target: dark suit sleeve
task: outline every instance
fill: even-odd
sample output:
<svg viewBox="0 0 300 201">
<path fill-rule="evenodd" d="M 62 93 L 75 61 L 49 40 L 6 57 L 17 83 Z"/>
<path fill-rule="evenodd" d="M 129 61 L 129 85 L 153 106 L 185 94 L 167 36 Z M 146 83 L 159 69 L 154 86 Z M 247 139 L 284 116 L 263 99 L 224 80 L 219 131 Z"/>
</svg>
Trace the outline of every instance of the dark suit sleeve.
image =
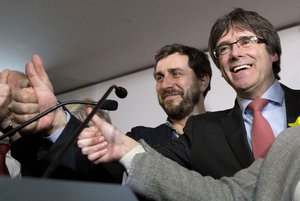
<svg viewBox="0 0 300 201">
<path fill-rule="evenodd" d="M 42 163 L 38 163 L 37 158 L 37 154 L 42 140 L 43 140 L 40 136 L 36 135 L 27 135 L 22 137 L 13 143 L 11 145 L 11 153 L 14 158 L 18 160 L 21 164 L 21 171 L 23 176 L 30 176 L 37 177 L 41 176 L 45 168 Z"/>
<path fill-rule="evenodd" d="M 192 167 L 191 162 L 191 143 L 189 135 L 190 131 L 191 132 L 193 121 L 192 119 L 189 119 L 186 124 L 185 128 L 184 129 L 184 134 L 179 137 L 178 139 L 170 141 L 170 142 L 162 146 L 155 147 L 156 150 L 164 156 L 169 158 L 183 166 L 189 169 L 193 168 Z"/>
<path fill-rule="evenodd" d="M 30 138 L 39 138 L 39 140 L 31 141 L 27 137 L 23 139 L 23 137 L 13 145 L 14 155 L 22 164 L 22 168 L 26 169 L 29 176 L 41 176 L 46 170 L 49 165 L 63 147 L 66 141 L 80 125 L 81 122 L 71 115 L 71 118 L 67 125 L 55 143 L 52 143 L 38 136 L 30 136 Z M 53 178 L 77 180 L 94 181 L 116 183 L 120 183 L 122 179 L 123 167 L 116 162 L 114 163 L 95 165 L 88 160 L 82 153 L 75 142 L 67 151 L 59 165 L 51 175 Z M 31 151 L 27 151 L 26 155 L 24 152 L 28 147 L 35 147 Z"/>
<path fill-rule="evenodd" d="M 179 139 L 174 140 L 169 143 L 162 146 L 155 147 L 156 150 L 163 155 L 171 159 L 181 165 L 189 169 L 191 169 L 190 157 L 190 153 L 189 142 L 188 138 L 187 138 L 184 133 L 183 135 L 179 137 Z"/>
<path fill-rule="evenodd" d="M 163 145 L 173 140 L 173 136 L 172 131 L 166 124 L 162 124 L 159 126 L 154 128 L 150 127 L 138 126 L 131 129 L 131 131 L 126 134 L 128 136 L 136 140 L 137 141 L 141 139 L 143 139 L 149 145 L 152 147 L 157 147 L 155 146 Z"/>
<path fill-rule="evenodd" d="M 151 128 L 147 127 L 139 126 L 132 128 L 130 132 L 127 133 L 128 136 L 136 140 L 143 139 L 149 145 L 154 148 L 162 154 L 167 157 L 171 159 L 188 168 L 190 168 L 190 141 L 188 135 L 180 135 L 179 139 L 173 140 L 173 131 L 175 131 L 165 124 L 161 124 L 161 125 L 155 128 Z"/>
</svg>

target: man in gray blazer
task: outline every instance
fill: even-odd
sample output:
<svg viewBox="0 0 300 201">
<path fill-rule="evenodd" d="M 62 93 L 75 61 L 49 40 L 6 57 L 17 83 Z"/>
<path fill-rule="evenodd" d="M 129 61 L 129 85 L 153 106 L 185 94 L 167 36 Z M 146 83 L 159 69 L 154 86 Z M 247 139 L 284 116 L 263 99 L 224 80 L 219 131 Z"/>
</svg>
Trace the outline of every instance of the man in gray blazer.
<svg viewBox="0 0 300 201">
<path fill-rule="evenodd" d="M 223 177 L 217 180 L 209 176 L 205 177 L 194 171 L 186 169 L 170 159 L 164 157 L 141 140 L 141 144 L 126 136 L 119 130 L 97 117 L 93 117 L 93 121 L 97 126 L 100 132 L 92 132 L 88 128 L 82 132 L 79 138 L 78 144 L 82 149 L 83 153 L 88 155 L 90 160 L 96 163 L 103 162 L 112 159 L 118 160 L 126 167 L 128 175 L 127 184 L 137 193 L 155 200 L 211 200 L 235 200 L 239 201 L 246 200 L 257 200 L 261 201 L 268 200 L 300 200 L 300 162 L 300 127 L 296 126 L 287 129 L 278 136 L 272 146 L 265 160 L 260 158 L 253 163 L 249 168 L 241 170 L 232 177 Z M 94 145 L 102 147 L 100 151 L 94 151 L 98 148 L 91 146 L 94 142 Z M 107 140 L 103 140 L 102 135 Z"/>
<path fill-rule="evenodd" d="M 215 180 L 210 177 L 204 177 L 198 173 L 186 169 L 180 166 L 176 163 L 164 157 L 143 143 L 142 144 L 146 151 L 145 153 L 137 154 L 132 161 L 127 183 L 134 191 L 156 200 L 213 200 L 236 200 L 240 201 L 245 200 L 257 200 L 261 201 L 266 200 L 293 200 L 297 183 L 300 181 L 300 127 L 296 126 L 288 129 L 281 134 L 274 143 L 265 161 L 262 158 L 256 161 L 248 168 L 238 172 L 232 177 L 223 177 L 219 180 Z M 300 192 L 299 186 L 297 191 Z"/>
</svg>

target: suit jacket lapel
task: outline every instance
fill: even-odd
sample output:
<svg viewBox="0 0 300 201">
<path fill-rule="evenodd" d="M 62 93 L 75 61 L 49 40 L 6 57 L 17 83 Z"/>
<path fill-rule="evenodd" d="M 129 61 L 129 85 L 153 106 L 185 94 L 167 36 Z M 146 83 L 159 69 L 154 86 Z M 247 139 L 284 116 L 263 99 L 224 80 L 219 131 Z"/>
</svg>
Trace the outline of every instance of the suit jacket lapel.
<svg viewBox="0 0 300 201">
<path fill-rule="evenodd" d="M 228 142 L 236 156 L 241 163 L 243 167 L 248 167 L 254 160 L 254 158 L 252 152 L 250 148 L 247 140 L 247 136 L 243 120 L 242 118 L 240 109 L 238 105 L 237 101 L 235 101 L 235 105 L 231 112 L 230 112 L 226 118 L 220 120 L 220 122 L 223 128 L 226 137 Z"/>
<path fill-rule="evenodd" d="M 237 158 L 241 163 L 243 167 L 248 167 L 254 160 L 253 154 L 251 150 L 247 140 L 247 136 L 244 124 L 239 106 L 236 100 L 235 105 L 231 112 L 228 115 L 228 116 L 220 120 L 220 123 L 224 131 L 226 139 L 227 139 L 228 143 L 231 147 Z M 286 107 L 287 123 L 291 123 L 295 121 L 300 114 L 300 90 L 293 90 L 283 85 L 282 87 L 285 93 L 285 101 Z"/>
<path fill-rule="evenodd" d="M 223 129 L 228 142 L 236 156 L 243 166 L 244 167 L 248 167 L 254 160 L 253 154 L 251 150 L 247 140 L 247 136 L 244 124 L 239 106 L 236 100 L 235 105 L 231 112 L 228 115 L 228 116 L 220 120 L 220 123 Z M 300 114 L 300 90 L 293 90 L 289 88 L 282 84 L 282 87 L 285 93 L 285 101 L 286 107 L 287 123 L 291 123 L 295 121 Z"/>
<path fill-rule="evenodd" d="M 295 122 L 295 121 L 299 115 L 300 117 L 300 91 L 298 90 L 293 90 L 289 88 L 282 84 L 282 87 L 285 93 L 286 114 L 287 116 L 287 124 Z"/>
</svg>

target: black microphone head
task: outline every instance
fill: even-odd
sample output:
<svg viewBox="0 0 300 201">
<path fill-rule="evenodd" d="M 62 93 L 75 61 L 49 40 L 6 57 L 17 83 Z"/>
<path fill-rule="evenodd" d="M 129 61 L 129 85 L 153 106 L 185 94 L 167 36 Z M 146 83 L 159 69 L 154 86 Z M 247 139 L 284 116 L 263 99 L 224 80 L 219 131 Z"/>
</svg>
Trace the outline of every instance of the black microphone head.
<svg viewBox="0 0 300 201">
<path fill-rule="evenodd" d="M 112 100 L 106 99 L 103 103 L 101 107 L 100 108 L 100 109 L 105 110 L 113 111 L 117 110 L 118 106 L 118 102 L 114 100 Z"/>
<path fill-rule="evenodd" d="M 120 98 L 125 98 L 126 97 L 128 93 L 126 89 L 122 87 L 118 86 L 116 87 L 115 88 L 115 94 Z"/>
</svg>

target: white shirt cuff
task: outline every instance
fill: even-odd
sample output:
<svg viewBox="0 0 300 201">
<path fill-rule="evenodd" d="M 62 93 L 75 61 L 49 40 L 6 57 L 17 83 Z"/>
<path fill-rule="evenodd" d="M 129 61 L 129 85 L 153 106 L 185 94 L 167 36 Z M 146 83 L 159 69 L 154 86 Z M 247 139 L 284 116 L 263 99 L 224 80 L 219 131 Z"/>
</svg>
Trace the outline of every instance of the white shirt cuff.
<svg viewBox="0 0 300 201">
<path fill-rule="evenodd" d="M 300 201 L 300 181 L 299 181 L 295 189 L 294 196 L 294 200 L 296 201 Z"/>
<path fill-rule="evenodd" d="M 136 154 L 145 152 L 145 150 L 142 146 L 142 145 L 138 144 L 140 145 L 138 145 L 130 151 L 124 156 L 123 156 L 119 162 L 124 166 L 127 172 L 128 173 L 131 166 L 132 161 L 134 157 Z"/>
</svg>

